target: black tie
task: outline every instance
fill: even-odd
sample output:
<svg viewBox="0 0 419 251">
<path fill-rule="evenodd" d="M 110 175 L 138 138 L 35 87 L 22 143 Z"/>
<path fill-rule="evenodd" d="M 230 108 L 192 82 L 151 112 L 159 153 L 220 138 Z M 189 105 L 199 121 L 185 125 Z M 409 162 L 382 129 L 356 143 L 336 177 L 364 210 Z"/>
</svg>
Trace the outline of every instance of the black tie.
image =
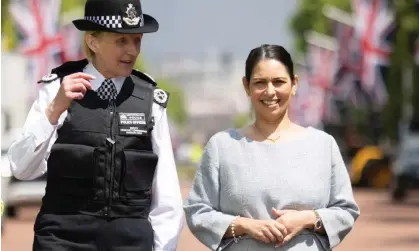
<svg viewBox="0 0 419 251">
<path fill-rule="evenodd" d="M 115 86 L 112 80 L 110 79 L 105 79 L 101 86 L 100 87 L 97 91 L 98 96 L 102 99 L 105 100 L 115 100 L 117 95 L 117 91 Z"/>
</svg>

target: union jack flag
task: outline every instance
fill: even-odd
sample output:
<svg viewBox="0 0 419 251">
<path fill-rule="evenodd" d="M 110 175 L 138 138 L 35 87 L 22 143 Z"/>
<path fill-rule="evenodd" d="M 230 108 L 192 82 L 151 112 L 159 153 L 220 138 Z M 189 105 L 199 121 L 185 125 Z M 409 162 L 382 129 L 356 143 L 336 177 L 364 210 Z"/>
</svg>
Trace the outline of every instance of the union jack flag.
<svg viewBox="0 0 419 251">
<path fill-rule="evenodd" d="M 307 38 L 308 45 L 306 54 L 309 67 L 308 78 L 313 95 L 310 99 L 315 99 L 309 103 L 314 103 L 319 105 L 320 117 L 323 122 L 328 123 L 339 123 L 339 114 L 336 109 L 335 102 L 339 93 L 339 89 L 334 86 L 334 78 L 338 67 L 337 62 L 338 57 L 336 47 L 336 41 L 329 37 L 316 33 L 311 33 L 312 35 Z"/>
<path fill-rule="evenodd" d="M 332 6 L 326 6 L 324 11 L 325 16 L 329 18 L 336 42 L 337 46 L 337 60 L 338 68 L 334 80 L 334 86 L 340 91 L 337 91 L 336 96 L 339 100 L 346 101 L 350 101 L 355 105 L 359 105 L 358 100 L 358 90 L 355 81 L 359 67 L 356 63 L 353 56 L 354 36 L 354 24 L 353 17 L 351 14 Z"/>
<path fill-rule="evenodd" d="M 337 43 L 337 53 L 338 63 L 347 71 L 351 71 L 353 72 L 359 70 L 359 66 L 357 66 L 353 56 L 354 38 L 354 20 L 351 14 L 332 6 L 326 6 L 324 10 L 324 14 L 330 19 L 331 26 Z"/>
<path fill-rule="evenodd" d="M 308 73 L 306 65 L 300 65 L 297 70 L 297 74 L 299 78 L 298 85 L 298 89 L 295 96 L 291 100 L 289 111 L 290 119 L 296 123 L 302 126 L 311 126 L 319 128 L 323 125 L 323 102 L 324 92 L 320 88 L 314 87 L 309 83 L 308 78 Z"/>
<path fill-rule="evenodd" d="M 392 47 L 390 40 L 391 35 L 393 35 L 396 28 L 393 11 L 390 8 L 387 0 L 351 0 L 355 14 L 355 38 L 357 42 L 356 47 L 358 63 L 360 65 L 359 78 L 364 89 L 377 99 L 373 101 L 380 107 L 387 102 L 388 95 L 382 75 L 379 68 L 389 64 Z"/>
<path fill-rule="evenodd" d="M 10 13 L 17 26 L 18 30 L 23 37 L 16 50 L 29 58 L 29 78 L 34 83 L 47 73 L 61 61 L 57 56 L 63 49 L 63 38 L 59 33 L 59 20 L 61 4 L 61 0 L 15 0 L 10 3 L 9 7 Z M 36 89 L 32 89 L 32 95 L 36 94 Z M 29 85 L 32 87 L 36 85 Z"/>
</svg>

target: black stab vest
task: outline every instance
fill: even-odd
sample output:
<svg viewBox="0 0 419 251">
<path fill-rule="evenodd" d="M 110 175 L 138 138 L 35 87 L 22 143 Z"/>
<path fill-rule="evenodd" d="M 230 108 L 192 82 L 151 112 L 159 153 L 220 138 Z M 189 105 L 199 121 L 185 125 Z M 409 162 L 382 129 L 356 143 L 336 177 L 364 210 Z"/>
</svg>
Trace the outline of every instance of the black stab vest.
<svg viewBox="0 0 419 251">
<path fill-rule="evenodd" d="M 77 213 L 107 217 L 124 217 L 147 218 L 150 212 L 152 183 L 158 159 L 152 148 L 151 133 L 154 123 L 152 115 L 153 93 L 156 84 L 137 71 L 130 76 L 126 78 L 121 90 L 114 102 L 102 101 L 93 90 L 89 90 L 82 100 L 74 100 L 71 104 L 62 127 L 58 129 L 58 137 L 52 147 L 48 162 L 47 184 L 46 193 L 43 199 L 42 211 L 58 214 L 68 214 Z M 69 62 L 53 70 L 61 79 L 65 76 L 77 72 L 82 72 L 88 60 L 74 62 Z"/>
</svg>

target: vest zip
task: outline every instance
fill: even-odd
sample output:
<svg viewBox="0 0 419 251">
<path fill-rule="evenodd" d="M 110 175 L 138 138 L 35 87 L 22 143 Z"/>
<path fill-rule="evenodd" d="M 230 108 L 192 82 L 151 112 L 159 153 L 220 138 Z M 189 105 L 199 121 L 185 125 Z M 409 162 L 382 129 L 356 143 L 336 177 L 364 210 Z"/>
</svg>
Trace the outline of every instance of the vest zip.
<svg viewBox="0 0 419 251">
<path fill-rule="evenodd" d="M 108 108 L 110 109 L 110 132 L 109 136 L 106 140 L 110 143 L 111 151 L 109 165 L 108 164 L 110 179 L 110 183 L 108 187 L 108 192 L 107 205 L 105 206 L 104 215 L 107 216 L 109 215 L 109 211 L 112 203 L 112 199 L 113 179 L 113 173 L 114 155 L 115 141 L 113 135 L 113 127 L 115 115 L 115 111 L 114 107 L 115 107 L 114 101 L 110 101 Z"/>
<path fill-rule="evenodd" d="M 109 206 L 111 207 L 113 195 L 114 185 L 115 164 L 115 162 L 116 146 L 114 142 L 114 144 L 112 144 L 111 163 L 111 168 L 110 172 L 111 178 L 111 183 L 109 193 Z M 115 101 L 112 101 L 111 108 L 112 117 L 111 120 L 110 135 L 111 139 L 115 142 L 115 137 L 114 133 L 115 133 L 113 129 L 116 115 L 115 113 L 116 108 Z"/>
</svg>

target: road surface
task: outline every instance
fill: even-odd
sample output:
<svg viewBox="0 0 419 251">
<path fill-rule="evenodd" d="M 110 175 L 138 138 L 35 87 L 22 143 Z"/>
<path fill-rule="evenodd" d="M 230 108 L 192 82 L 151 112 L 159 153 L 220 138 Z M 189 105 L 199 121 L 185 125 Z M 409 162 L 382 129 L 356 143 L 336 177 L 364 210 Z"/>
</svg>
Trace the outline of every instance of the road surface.
<svg viewBox="0 0 419 251">
<path fill-rule="evenodd" d="M 400 205 L 394 205 L 389 203 L 387 191 L 365 190 L 355 190 L 355 197 L 361 209 L 361 215 L 355 225 L 353 230 L 335 251 L 419 251 L 419 192 L 412 193 L 408 201 Z M 5 226 L 5 232 L 2 238 L 2 251 L 30 251 L 33 238 L 33 222 L 38 209 L 37 207 L 28 207 L 20 210 L 18 219 L 7 219 Z M 177 251 L 207 251 L 207 249 L 194 238 L 186 227 L 182 233 L 179 245 Z M 189 186 L 183 183 L 182 188 L 183 195 L 186 196 Z"/>
</svg>

